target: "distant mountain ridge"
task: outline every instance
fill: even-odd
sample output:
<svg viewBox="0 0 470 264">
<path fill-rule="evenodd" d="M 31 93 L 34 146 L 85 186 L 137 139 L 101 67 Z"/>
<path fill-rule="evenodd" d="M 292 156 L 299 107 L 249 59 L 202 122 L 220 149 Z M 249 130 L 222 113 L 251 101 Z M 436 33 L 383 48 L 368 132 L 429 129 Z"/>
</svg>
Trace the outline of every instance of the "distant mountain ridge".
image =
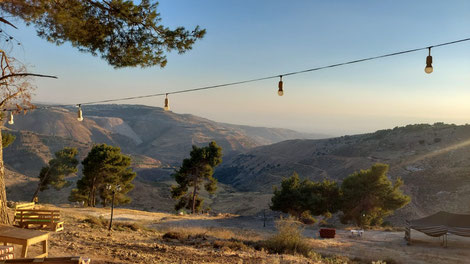
<svg viewBox="0 0 470 264">
<path fill-rule="evenodd" d="M 189 114 L 179 114 L 163 111 L 162 108 L 138 105 L 92 105 L 83 108 L 84 121 L 79 123 L 76 119 L 76 108 L 50 107 L 46 109 L 37 109 L 25 115 L 18 115 L 15 119 L 15 124 L 7 127 L 14 131 L 28 131 L 38 135 L 58 137 L 86 144 L 99 143 L 106 143 L 120 146 L 123 151 L 132 154 L 146 155 L 154 159 L 159 160 L 166 164 L 176 165 L 180 163 L 183 158 L 187 156 L 192 145 L 201 145 L 213 140 L 223 147 L 226 154 L 235 151 L 244 151 L 257 146 L 279 142 L 287 139 L 311 137 L 316 135 L 309 135 L 286 129 L 240 126 L 216 122 Z M 325 136 L 319 134 L 318 137 Z"/>
<path fill-rule="evenodd" d="M 315 180 L 331 179 L 341 181 L 350 174 L 361 169 L 366 169 L 376 163 L 390 164 L 389 176 L 393 179 L 400 177 L 404 180 L 404 191 L 413 197 L 412 203 L 403 209 L 399 215 L 405 215 L 409 218 L 424 216 L 441 210 L 460 213 L 470 213 L 470 125 L 459 126 L 437 123 L 433 125 L 421 124 L 378 131 L 374 133 L 317 140 L 290 140 L 270 145 L 257 147 L 249 151 L 233 156 L 226 160 L 215 173 L 220 182 L 227 184 L 242 192 L 272 193 L 272 186 L 280 183 L 283 177 L 288 177 L 295 171 L 303 178 L 309 178 Z"/>
</svg>

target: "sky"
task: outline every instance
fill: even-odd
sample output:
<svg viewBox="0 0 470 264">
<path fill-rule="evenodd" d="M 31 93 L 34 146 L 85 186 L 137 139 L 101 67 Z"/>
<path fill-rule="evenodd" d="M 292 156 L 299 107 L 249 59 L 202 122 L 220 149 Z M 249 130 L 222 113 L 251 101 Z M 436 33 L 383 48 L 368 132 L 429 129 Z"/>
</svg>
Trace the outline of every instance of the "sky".
<svg viewBox="0 0 470 264">
<path fill-rule="evenodd" d="M 35 29 L 15 20 L 20 29 L 8 32 L 22 43 L 21 47 L 14 47 L 13 55 L 28 66 L 32 72 L 57 75 L 60 79 L 37 79 L 34 100 L 38 102 L 69 104 L 174 91 L 274 75 L 446 42 L 470 37 L 470 1 L 460 0 L 438 1 L 356 0 L 319 1 L 309 0 L 286 1 L 274 0 L 197 0 L 161 0 L 158 8 L 163 24 L 172 28 L 179 26 L 190 28 L 199 25 L 207 30 L 205 38 L 196 43 L 193 49 L 182 55 L 169 53 L 167 67 L 115 69 L 99 58 L 79 51 L 67 44 L 58 46 L 36 36 Z M 434 73 L 424 74 L 427 51 L 423 51 L 352 65 L 297 75 L 284 78 L 284 97 L 277 96 L 277 80 L 270 80 L 213 90 L 171 95 L 170 102 L 172 112 L 193 114 L 221 122 L 247 125 L 288 128 L 304 132 L 313 132 L 339 135 L 363 133 L 410 124 L 442 122 L 460 124 L 470 123 L 470 42 L 432 49 Z M 163 107 L 163 97 L 119 102 L 129 104 L 140 104 Z"/>
</svg>

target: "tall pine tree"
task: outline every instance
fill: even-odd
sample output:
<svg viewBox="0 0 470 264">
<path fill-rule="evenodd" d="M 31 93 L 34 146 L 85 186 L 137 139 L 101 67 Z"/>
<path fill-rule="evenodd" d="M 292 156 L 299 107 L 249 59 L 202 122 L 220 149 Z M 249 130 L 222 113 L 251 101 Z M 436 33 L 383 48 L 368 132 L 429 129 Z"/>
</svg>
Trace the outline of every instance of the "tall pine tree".
<svg viewBox="0 0 470 264">
<path fill-rule="evenodd" d="M 131 199 L 125 195 L 134 188 L 132 181 L 136 175 L 130 167 L 131 163 L 131 157 L 122 154 L 120 148 L 111 146 L 104 144 L 100 144 L 94 146 L 83 161 L 83 177 L 77 181 L 77 188 L 72 190 L 69 201 L 83 201 L 89 206 L 95 207 L 98 199 L 101 199 L 102 204 L 105 205 L 111 196 L 111 194 L 106 187 L 108 184 L 113 186 L 120 185 L 122 189 L 116 195 L 116 203 L 120 204 L 129 203 Z"/>
<path fill-rule="evenodd" d="M 178 200 L 178 201 L 174 209 L 179 210 L 183 208 L 190 209 L 193 214 L 198 212 L 202 207 L 203 199 L 199 197 L 200 190 L 202 189 L 201 185 L 204 183 L 205 190 L 212 194 L 216 191 L 217 185 L 217 180 L 213 176 L 214 168 L 222 162 L 222 149 L 213 140 L 207 147 L 201 147 L 193 146 L 189 158 L 184 159 L 181 166 L 174 175 L 173 175 L 178 185 L 172 187 L 171 193 L 173 198 Z M 188 189 L 192 187 L 192 191 Z"/>
</svg>

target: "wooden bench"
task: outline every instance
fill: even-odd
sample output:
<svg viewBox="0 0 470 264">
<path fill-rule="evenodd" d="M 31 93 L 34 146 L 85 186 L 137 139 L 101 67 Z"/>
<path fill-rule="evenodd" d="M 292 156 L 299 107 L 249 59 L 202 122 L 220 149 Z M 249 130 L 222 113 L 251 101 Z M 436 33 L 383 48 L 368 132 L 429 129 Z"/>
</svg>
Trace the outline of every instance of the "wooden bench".
<svg viewBox="0 0 470 264">
<path fill-rule="evenodd" d="M 53 258 L 32 258 L 24 259 L 4 260 L 0 260 L 0 264 L 14 263 L 19 264 L 35 263 L 50 264 L 91 264 L 90 259 L 83 258 L 79 257 L 57 257 Z"/>
<path fill-rule="evenodd" d="M 40 226 L 41 228 L 47 227 L 51 230 L 56 232 L 64 229 L 64 222 L 60 220 L 60 210 L 31 209 L 17 209 L 15 213 L 15 221 L 14 225 L 23 228 L 29 228 L 30 225 Z"/>
</svg>

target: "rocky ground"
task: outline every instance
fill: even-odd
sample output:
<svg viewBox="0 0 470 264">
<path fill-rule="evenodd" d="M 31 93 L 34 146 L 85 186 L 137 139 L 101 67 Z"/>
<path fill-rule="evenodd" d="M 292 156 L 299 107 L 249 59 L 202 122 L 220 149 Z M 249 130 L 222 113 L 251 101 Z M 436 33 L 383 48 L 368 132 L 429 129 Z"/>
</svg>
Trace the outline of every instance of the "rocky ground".
<svg viewBox="0 0 470 264">
<path fill-rule="evenodd" d="M 125 209 L 115 209 L 114 229 L 110 234 L 107 229 L 109 209 L 95 208 L 80 208 L 60 207 L 65 224 L 65 231 L 50 234 L 50 256 L 79 256 L 91 258 L 93 263 L 323 263 L 300 256 L 271 254 L 254 246 L 257 241 L 264 240 L 276 233 L 272 219 L 268 219 L 267 225 L 263 228 L 263 220 L 255 217 L 239 217 L 235 215 L 201 216 L 180 216 L 163 213 L 156 213 Z M 470 239 L 449 236 L 448 248 L 441 247 L 439 239 L 427 237 L 416 232 L 412 232 L 413 245 L 408 247 L 403 239 L 403 232 L 366 231 L 363 238 L 353 238 L 349 236 L 349 231 L 345 229 L 338 230 L 337 238 L 328 240 L 318 238 L 318 229 L 309 227 L 304 229 L 304 234 L 312 248 L 324 256 L 342 255 L 348 257 L 336 259 L 336 263 L 369 263 L 373 260 L 385 260 L 389 263 L 466 263 L 470 257 Z M 39 253 L 40 247 L 35 245 L 30 252 L 31 255 Z M 16 247 L 16 252 L 18 255 L 21 247 Z"/>
</svg>

